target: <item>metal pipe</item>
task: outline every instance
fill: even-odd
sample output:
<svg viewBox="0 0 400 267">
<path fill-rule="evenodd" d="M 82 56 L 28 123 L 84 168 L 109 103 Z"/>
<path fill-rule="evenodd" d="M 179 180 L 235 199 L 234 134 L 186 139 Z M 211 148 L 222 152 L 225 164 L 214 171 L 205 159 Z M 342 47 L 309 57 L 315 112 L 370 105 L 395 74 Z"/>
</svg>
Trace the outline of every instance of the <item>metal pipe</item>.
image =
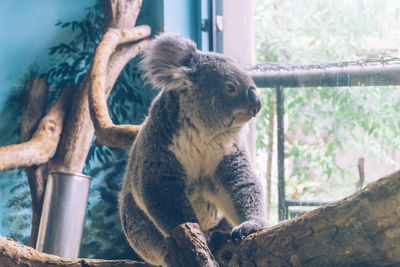
<svg viewBox="0 0 400 267">
<path fill-rule="evenodd" d="M 378 65 L 364 66 L 357 66 L 335 67 L 325 68 L 303 69 L 272 71 L 253 71 L 249 73 L 258 87 L 305 87 L 330 87 L 353 86 L 379 86 L 400 85 L 400 64 L 389 65 L 379 64 Z"/>
<path fill-rule="evenodd" d="M 285 166 L 284 161 L 285 157 L 284 152 L 284 91 L 283 87 L 276 87 L 276 100 L 277 122 L 277 146 L 278 168 L 278 216 L 280 221 L 287 219 L 287 207 L 285 201 Z"/>
<path fill-rule="evenodd" d="M 36 249 L 43 252 L 69 258 L 77 258 L 79 252 L 86 210 L 90 183 L 91 177 L 81 174 L 75 173 L 51 172 L 48 176 L 41 217 L 37 242 Z"/>
</svg>

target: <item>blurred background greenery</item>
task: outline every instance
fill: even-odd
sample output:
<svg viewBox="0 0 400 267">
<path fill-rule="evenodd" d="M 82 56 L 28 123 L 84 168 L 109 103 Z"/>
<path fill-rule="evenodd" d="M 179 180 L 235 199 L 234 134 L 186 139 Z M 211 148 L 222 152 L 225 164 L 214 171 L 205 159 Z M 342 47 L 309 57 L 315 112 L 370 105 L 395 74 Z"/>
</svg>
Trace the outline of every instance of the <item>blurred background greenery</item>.
<svg viewBox="0 0 400 267">
<path fill-rule="evenodd" d="M 333 201 L 347 196 L 355 191 L 355 185 L 359 178 L 357 164 L 360 157 L 365 159 L 366 184 L 400 168 L 399 146 L 400 142 L 400 122 L 398 114 L 400 109 L 400 96 L 398 87 L 359 87 L 285 88 L 285 113 L 286 197 L 291 199 Z M 316 64 L 399 56 L 400 38 L 400 2 L 391 0 L 376 1 L 372 0 L 290 0 L 270 1 L 256 0 L 254 18 L 255 22 L 256 56 L 258 62 L 268 61 L 283 64 Z M 272 137 L 276 148 L 276 133 L 271 131 L 274 122 L 269 119 L 275 105 L 275 89 L 261 89 L 264 105 L 257 122 L 258 172 L 264 177 L 270 177 L 272 185 L 271 196 L 271 212 L 270 216 L 272 223 L 277 223 L 277 191 L 276 154 L 267 147 Z M 268 153 L 273 153 L 272 174 L 267 173 Z"/>
</svg>

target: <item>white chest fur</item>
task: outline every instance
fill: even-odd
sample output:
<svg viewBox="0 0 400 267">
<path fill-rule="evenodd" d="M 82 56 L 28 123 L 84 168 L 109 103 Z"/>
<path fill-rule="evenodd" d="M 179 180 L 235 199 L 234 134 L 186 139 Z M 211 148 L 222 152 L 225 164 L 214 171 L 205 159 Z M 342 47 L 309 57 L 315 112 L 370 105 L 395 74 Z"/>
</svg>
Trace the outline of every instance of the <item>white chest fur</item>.
<svg viewBox="0 0 400 267">
<path fill-rule="evenodd" d="M 183 125 L 183 126 L 174 138 L 169 148 L 174 154 L 184 169 L 189 179 L 193 179 L 195 180 L 202 177 L 212 177 L 218 165 L 224 156 L 230 152 L 234 148 L 236 141 L 228 134 L 211 135 L 194 127 L 187 125 Z M 184 122 L 183 124 L 189 124 Z"/>
</svg>

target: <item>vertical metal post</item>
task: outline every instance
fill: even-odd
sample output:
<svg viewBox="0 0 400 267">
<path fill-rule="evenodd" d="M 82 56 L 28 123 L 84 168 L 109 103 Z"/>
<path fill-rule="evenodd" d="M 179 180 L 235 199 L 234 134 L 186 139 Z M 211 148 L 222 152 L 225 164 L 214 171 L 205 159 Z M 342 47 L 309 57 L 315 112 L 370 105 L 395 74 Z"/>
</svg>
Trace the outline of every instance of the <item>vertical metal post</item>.
<svg viewBox="0 0 400 267">
<path fill-rule="evenodd" d="M 36 249 L 43 252 L 69 258 L 77 258 L 79 252 L 87 204 L 90 182 L 90 177 L 82 174 L 74 173 L 51 172 L 48 177 L 44 199 L 38 236 L 36 245 Z"/>
<path fill-rule="evenodd" d="M 279 86 L 276 89 L 276 100 L 277 122 L 277 146 L 278 168 L 278 215 L 280 221 L 287 219 L 288 215 L 288 209 L 286 205 L 285 194 L 285 167 L 284 162 L 285 158 L 284 149 L 284 91 L 283 87 Z"/>
</svg>

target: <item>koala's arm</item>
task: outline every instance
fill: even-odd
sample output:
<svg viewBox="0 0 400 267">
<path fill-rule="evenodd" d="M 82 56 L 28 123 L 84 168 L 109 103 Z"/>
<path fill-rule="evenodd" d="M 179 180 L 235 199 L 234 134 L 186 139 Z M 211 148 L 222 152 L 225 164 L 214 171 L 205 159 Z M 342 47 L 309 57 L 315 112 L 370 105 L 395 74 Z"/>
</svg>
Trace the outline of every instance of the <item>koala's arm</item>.
<svg viewBox="0 0 400 267">
<path fill-rule="evenodd" d="M 260 181 L 254 173 L 251 167 L 246 153 L 238 149 L 234 153 L 225 156 L 216 171 L 216 175 L 226 195 L 225 199 L 221 202 L 223 211 L 226 217 L 233 219 L 237 225 L 232 231 L 232 236 L 239 239 L 259 230 L 266 228 L 268 225 L 265 203 L 265 199 Z"/>
<path fill-rule="evenodd" d="M 148 214 L 156 225 L 158 229 L 162 231 L 164 235 L 169 236 L 172 230 L 177 226 L 183 223 L 190 222 L 198 223 L 195 213 L 190 202 L 187 197 L 185 190 L 185 175 L 178 162 L 174 156 L 169 153 L 164 154 L 160 153 L 157 156 L 164 159 L 163 160 L 154 164 L 146 162 L 145 167 L 142 171 L 143 178 L 142 185 L 142 197 L 144 204 L 147 208 Z"/>
</svg>

